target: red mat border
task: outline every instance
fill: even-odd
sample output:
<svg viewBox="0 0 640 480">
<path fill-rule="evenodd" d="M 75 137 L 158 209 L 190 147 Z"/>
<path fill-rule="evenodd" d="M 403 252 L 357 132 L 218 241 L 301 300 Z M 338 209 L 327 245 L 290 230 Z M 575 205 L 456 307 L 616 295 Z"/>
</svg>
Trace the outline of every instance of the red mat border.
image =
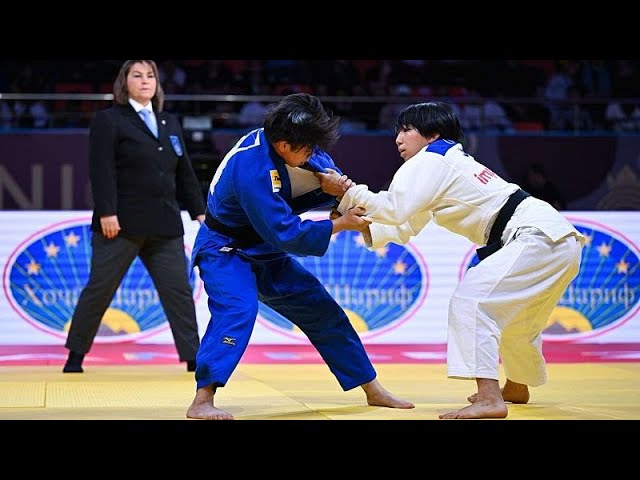
<svg viewBox="0 0 640 480">
<path fill-rule="evenodd" d="M 169 344 L 125 344 L 95 344 L 85 359 L 85 365 L 160 364 L 178 364 L 178 357 L 174 346 Z M 543 349 L 547 363 L 616 362 L 640 362 L 640 343 L 596 344 L 569 344 L 547 343 Z M 373 344 L 365 346 L 373 364 L 394 363 L 446 363 L 446 344 L 406 344 L 394 345 Z M 310 364 L 323 363 L 322 359 L 311 345 L 279 345 L 250 345 L 243 356 L 242 363 L 257 364 Z M 67 351 L 63 346 L 41 345 L 0 345 L 0 365 L 62 365 L 66 359 Z"/>
</svg>

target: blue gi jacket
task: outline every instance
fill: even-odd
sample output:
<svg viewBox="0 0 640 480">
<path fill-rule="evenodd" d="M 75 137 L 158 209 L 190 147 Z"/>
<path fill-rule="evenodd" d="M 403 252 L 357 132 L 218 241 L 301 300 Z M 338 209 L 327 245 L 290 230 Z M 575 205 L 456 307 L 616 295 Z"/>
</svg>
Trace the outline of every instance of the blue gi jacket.
<svg viewBox="0 0 640 480">
<path fill-rule="evenodd" d="M 333 227 L 329 219 L 320 221 L 302 220 L 298 215 L 309 210 L 330 205 L 335 202 L 335 198 L 322 192 L 318 181 L 309 170 L 324 172 L 327 167 L 339 171 L 329 154 L 316 148 L 304 169 L 288 167 L 266 139 L 263 128 L 250 132 L 240 139 L 224 158 L 215 174 L 209 189 L 207 200 L 207 214 L 228 227 L 235 228 L 250 225 L 265 242 L 245 249 L 244 253 L 248 255 L 261 255 L 287 252 L 291 254 L 321 256 L 327 251 Z M 194 258 L 198 249 L 203 247 L 219 249 L 230 243 L 233 239 L 221 233 L 209 229 L 209 235 L 199 234 L 194 247 Z"/>
</svg>

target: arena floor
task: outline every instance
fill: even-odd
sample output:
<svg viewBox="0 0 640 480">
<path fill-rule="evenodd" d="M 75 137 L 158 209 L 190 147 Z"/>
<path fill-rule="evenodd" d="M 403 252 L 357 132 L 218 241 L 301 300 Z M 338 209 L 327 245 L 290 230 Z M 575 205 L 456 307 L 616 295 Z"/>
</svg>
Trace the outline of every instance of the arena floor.
<svg viewBox="0 0 640 480">
<path fill-rule="evenodd" d="M 467 405 L 466 397 L 474 391 L 475 382 L 447 379 L 444 363 L 376 363 L 380 381 L 391 391 L 415 403 L 416 409 L 402 410 L 367 406 L 361 389 L 343 392 L 325 365 L 320 363 L 288 364 L 241 363 L 225 388 L 218 390 L 217 405 L 233 414 L 237 420 L 437 420 L 439 414 Z M 0 365 L 0 420 L 186 420 L 185 412 L 193 397 L 195 386 L 193 374 L 186 372 L 183 364 L 106 365 L 86 363 L 84 374 L 62 374 L 60 361 L 49 365 Z M 508 405 L 509 413 L 507 420 L 621 420 L 640 419 L 640 362 L 614 362 L 592 363 L 549 363 L 549 381 L 546 385 L 532 389 L 531 402 L 526 405 Z"/>
</svg>

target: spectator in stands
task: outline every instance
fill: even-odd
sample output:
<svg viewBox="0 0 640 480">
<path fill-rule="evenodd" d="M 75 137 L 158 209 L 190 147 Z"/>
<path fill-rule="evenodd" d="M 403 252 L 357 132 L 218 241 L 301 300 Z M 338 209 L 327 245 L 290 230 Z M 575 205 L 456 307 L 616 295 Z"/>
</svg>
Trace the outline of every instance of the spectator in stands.
<svg viewBox="0 0 640 480">
<path fill-rule="evenodd" d="M 183 68 L 173 60 L 164 60 L 159 67 L 159 81 L 166 86 L 171 86 L 171 89 L 165 88 L 167 92 L 171 91 L 173 93 L 183 93 L 187 83 L 187 74 L 184 68 Z"/>
<path fill-rule="evenodd" d="M 407 107 L 410 102 L 408 100 L 404 102 L 391 102 L 383 105 L 380 110 L 378 120 L 378 128 L 381 130 L 388 129 L 391 124 L 392 126 L 399 114 L 403 109 Z M 395 97 L 410 97 L 412 92 L 410 87 L 405 84 L 399 84 L 391 87 L 391 95 Z"/>
<path fill-rule="evenodd" d="M 620 133 L 625 132 L 629 133 L 640 132 L 640 107 L 632 102 L 627 102 L 623 103 L 617 102 L 612 102 L 607 105 L 605 113 L 605 124 L 608 129 Z"/>
<path fill-rule="evenodd" d="M 468 92 L 468 96 L 463 96 L 458 98 L 460 105 L 461 112 L 457 115 L 460 120 L 462 128 L 466 131 L 501 132 L 510 133 L 514 131 L 512 123 L 503 107 L 497 102 L 493 100 L 484 100 L 476 89 L 470 88 Z M 458 108 L 451 104 L 454 111 Z M 476 100 L 470 102 L 470 97 Z"/>
<path fill-rule="evenodd" d="M 29 115 L 31 119 L 33 128 L 48 128 L 50 121 L 50 115 L 45 105 L 44 101 L 38 100 L 30 104 L 28 109 Z"/>
<path fill-rule="evenodd" d="M 265 102 L 256 100 L 252 100 L 243 104 L 238 115 L 237 120 L 237 125 L 244 127 L 250 126 L 254 127 L 262 124 L 269 108 Z M 254 92 L 255 95 L 270 95 L 269 86 L 266 85 L 261 87 L 259 85 Z"/>
<path fill-rule="evenodd" d="M 541 164 L 535 163 L 528 167 L 525 177 L 521 184 L 522 188 L 533 196 L 549 203 L 558 210 L 566 210 L 566 202 L 564 197 L 560 191 L 553 183 L 549 181 L 544 168 Z"/>
<path fill-rule="evenodd" d="M 562 61 L 557 61 L 555 70 L 549 77 L 544 90 L 544 97 L 550 101 L 546 103 L 549 114 L 549 129 L 554 130 L 562 130 L 563 126 L 563 113 L 568 108 L 566 101 L 568 98 L 568 92 L 570 88 L 576 84 L 576 77 L 579 66 L 576 62 Z"/>
<path fill-rule="evenodd" d="M 12 108 L 8 103 L 4 101 L 0 101 L 0 130 L 8 130 L 12 128 L 13 116 Z"/>
<path fill-rule="evenodd" d="M 613 82 L 611 69 L 608 63 L 603 60 L 583 60 L 580 62 L 579 87 L 582 98 L 601 100 L 611 97 L 613 89 Z M 599 102 L 587 103 L 582 107 L 588 114 L 592 122 L 592 127 L 600 129 L 603 127 L 603 121 L 606 104 Z"/>
</svg>

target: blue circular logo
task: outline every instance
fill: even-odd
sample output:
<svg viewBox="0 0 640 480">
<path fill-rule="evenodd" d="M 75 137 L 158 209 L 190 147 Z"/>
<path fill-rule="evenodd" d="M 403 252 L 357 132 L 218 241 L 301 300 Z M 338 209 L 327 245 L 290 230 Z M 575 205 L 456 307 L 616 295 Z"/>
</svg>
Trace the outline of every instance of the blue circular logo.
<svg viewBox="0 0 640 480">
<path fill-rule="evenodd" d="M 577 230 L 585 236 L 586 242 L 583 249 L 580 272 L 568 287 L 549 317 L 543 336 L 545 341 L 557 341 L 562 342 L 580 340 L 602 334 L 620 326 L 636 315 L 640 307 L 640 252 L 637 246 L 622 234 L 598 223 L 579 219 L 570 219 Z M 479 263 L 474 249 L 467 254 L 467 269 Z"/>
<path fill-rule="evenodd" d="M 90 218 L 59 223 L 38 232 L 20 244 L 10 257 L 5 269 L 4 284 L 10 304 L 19 315 L 37 328 L 59 337 L 65 337 L 80 294 L 88 279 L 91 263 L 91 237 Z M 157 333 L 169 326 L 152 281 L 140 259 L 136 258 L 125 275 L 102 319 L 95 342 L 115 342 L 128 341 Z M 191 273 L 189 279 L 194 292 L 196 285 L 196 277 Z"/>
<path fill-rule="evenodd" d="M 370 252 L 366 247 L 362 236 L 359 232 L 345 231 L 333 235 L 327 253 L 322 257 L 301 257 L 297 259 L 304 267 L 316 276 L 346 313 L 355 329 L 363 337 L 372 337 L 396 328 L 410 318 L 424 301 L 428 290 L 429 280 L 427 268 L 421 256 L 408 245 L 404 246 L 390 244 Z M 281 333 L 297 338 L 302 334 L 294 324 L 267 306 L 260 304 L 259 311 L 259 319 L 267 320 L 263 324 Z"/>
</svg>

